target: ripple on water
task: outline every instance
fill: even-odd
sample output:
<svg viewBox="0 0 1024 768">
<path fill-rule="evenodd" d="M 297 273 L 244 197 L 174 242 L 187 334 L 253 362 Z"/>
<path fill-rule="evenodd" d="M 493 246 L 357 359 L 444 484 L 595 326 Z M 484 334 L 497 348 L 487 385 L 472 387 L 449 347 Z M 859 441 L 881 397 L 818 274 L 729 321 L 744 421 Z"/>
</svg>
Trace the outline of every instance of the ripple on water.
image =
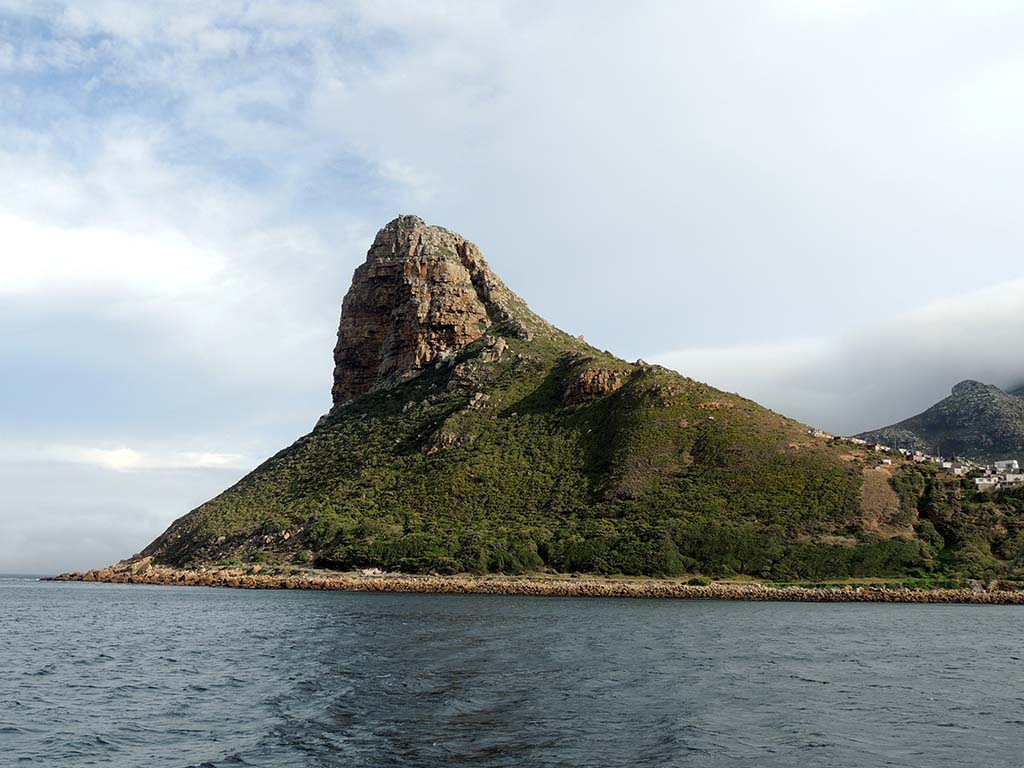
<svg viewBox="0 0 1024 768">
<path fill-rule="evenodd" d="M 1024 609 L 1015 607 L 717 603 L 206 590 L 0 580 L 0 683 L 0 752 L 14 763 L 61 768 L 98 765 L 182 768 L 383 766 L 792 766 L 957 765 L 1016 766 L 1024 729 L 1024 702 L 1015 646 L 1024 626 Z"/>
</svg>

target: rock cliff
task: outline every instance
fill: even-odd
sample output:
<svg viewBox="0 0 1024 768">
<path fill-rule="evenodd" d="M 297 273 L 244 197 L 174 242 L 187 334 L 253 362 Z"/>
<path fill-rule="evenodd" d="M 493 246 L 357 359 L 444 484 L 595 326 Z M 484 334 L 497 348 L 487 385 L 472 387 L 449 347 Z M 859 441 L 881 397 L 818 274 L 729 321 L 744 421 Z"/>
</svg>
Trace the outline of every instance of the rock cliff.
<svg viewBox="0 0 1024 768">
<path fill-rule="evenodd" d="M 537 319 L 491 270 L 475 244 L 444 228 L 426 225 L 419 217 L 406 215 L 392 221 L 379 231 L 363 264 L 356 269 L 351 287 L 344 299 L 334 361 L 333 403 L 337 405 L 377 388 L 392 386 L 451 356 L 455 352 L 482 337 L 491 325 L 507 324 L 512 332 L 523 334 Z"/>
</svg>

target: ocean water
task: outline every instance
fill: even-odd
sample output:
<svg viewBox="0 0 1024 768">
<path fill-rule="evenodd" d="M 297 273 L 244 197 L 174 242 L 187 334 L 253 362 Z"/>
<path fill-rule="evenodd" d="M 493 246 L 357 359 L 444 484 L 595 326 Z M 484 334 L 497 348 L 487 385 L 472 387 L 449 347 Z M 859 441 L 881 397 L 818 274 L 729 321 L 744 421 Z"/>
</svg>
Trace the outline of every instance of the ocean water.
<svg viewBox="0 0 1024 768">
<path fill-rule="evenodd" d="M 76 767 L 298 766 L 786 766 L 1021 766 L 1024 760 L 1024 607 L 749 603 L 257 591 L 45 582 L 0 577 L 0 766 Z"/>
</svg>

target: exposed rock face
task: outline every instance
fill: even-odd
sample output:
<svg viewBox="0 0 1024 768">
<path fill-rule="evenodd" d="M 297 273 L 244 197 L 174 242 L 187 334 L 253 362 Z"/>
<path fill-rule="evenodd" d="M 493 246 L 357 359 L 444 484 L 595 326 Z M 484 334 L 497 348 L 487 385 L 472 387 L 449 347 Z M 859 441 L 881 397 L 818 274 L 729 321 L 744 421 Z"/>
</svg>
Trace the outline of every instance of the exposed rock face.
<svg viewBox="0 0 1024 768">
<path fill-rule="evenodd" d="M 896 447 L 983 459 L 1024 454 L 1024 399 L 982 382 L 967 380 L 954 385 L 951 395 L 920 414 L 891 426 L 860 434 L 863 438 L 877 441 Z"/>
<path fill-rule="evenodd" d="M 429 226 L 416 216 L 400 216 L 379 231 L 364 263 L 356 269 L 351 288 L 344 299 L 337 343 L 334 353 L 335 367 L 332 394 L 335 406 L 376 388 L 396 384 L 411 377 L 432 364 L 452 362 L 455 351 L 480 338 L 493 323 L 508 323 L 513 332 L 526 327 L 528 310 L 492 272 L 476 246 L 459 235 L 441 227 Z"/>
<path fill-rule="evenodd" d="M 619 371 L 595 368 L 583 370 L 578 376 L 568 382 L 564 390 L 563 397 L 564 402 L 568 404 L 576 404 L 604 397 L 618 390 L 626 380 L 625 374 Z"/>
<path fill-rule="evenodd" d="M 488 336 L 485 341 L 485 349 L 481 352 L 480 359 L 485 362 L 501 362 L 504 353 L 508 347 L 507 343 L 504 338 Z"/>
</svg>

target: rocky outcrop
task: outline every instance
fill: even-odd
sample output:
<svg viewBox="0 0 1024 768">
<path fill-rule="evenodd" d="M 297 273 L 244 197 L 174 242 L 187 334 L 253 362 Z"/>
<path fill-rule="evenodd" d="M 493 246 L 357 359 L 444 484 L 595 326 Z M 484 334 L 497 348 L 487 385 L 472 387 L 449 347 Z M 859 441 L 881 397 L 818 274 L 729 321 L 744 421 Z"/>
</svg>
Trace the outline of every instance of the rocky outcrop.
<svg viewBox="0 0 1024 768">
<path fill-rule="evenodd" d="M 604 397 L 618 390 L 626 381 L 626 374 L 620 371 L 598 368 L 589 368 L 581 372 L 566 384 L 563 394 L 563 401 L 570 405 L 582 403 Z"/>
<path fill-rule="evenodd" d="M 863 433 L 859 437 L 897 447 L 950 456 L 956 455 L 980 459 L 997 458 L 1024 453 L 1024 398 L 1007 393 L 995 386 L 967 379 L 954 386 L 951 395 L 920 414 L 888 427 Z"/>
<path fill-rule="evenodd" d="M 530 314 L 521 301 L 493 274 L 477 247 L 458 234 L 437 226 L 429 226 L 416 216 L 400 216 L 379 231 L 367 255 L 366 261 L 356 269 L 351 287 L 344 299 L 334 361 L 333 403 L 337 405 L 374 389 L 396 384 L 437 363 L 448 364 L 454 359 L 454 352 L 479 339 L 492 325 L 506 323 L 513 334 L 529 335 Z"/>
<path fill-rule="evenodd" d="M 501 362 L 503 355 L 508 347 L 507 343 L 504 338 L 489 336 L 485 340 L 485 347 L 480 356 L 481 361 L 486 362 Z"/>
</svg>

